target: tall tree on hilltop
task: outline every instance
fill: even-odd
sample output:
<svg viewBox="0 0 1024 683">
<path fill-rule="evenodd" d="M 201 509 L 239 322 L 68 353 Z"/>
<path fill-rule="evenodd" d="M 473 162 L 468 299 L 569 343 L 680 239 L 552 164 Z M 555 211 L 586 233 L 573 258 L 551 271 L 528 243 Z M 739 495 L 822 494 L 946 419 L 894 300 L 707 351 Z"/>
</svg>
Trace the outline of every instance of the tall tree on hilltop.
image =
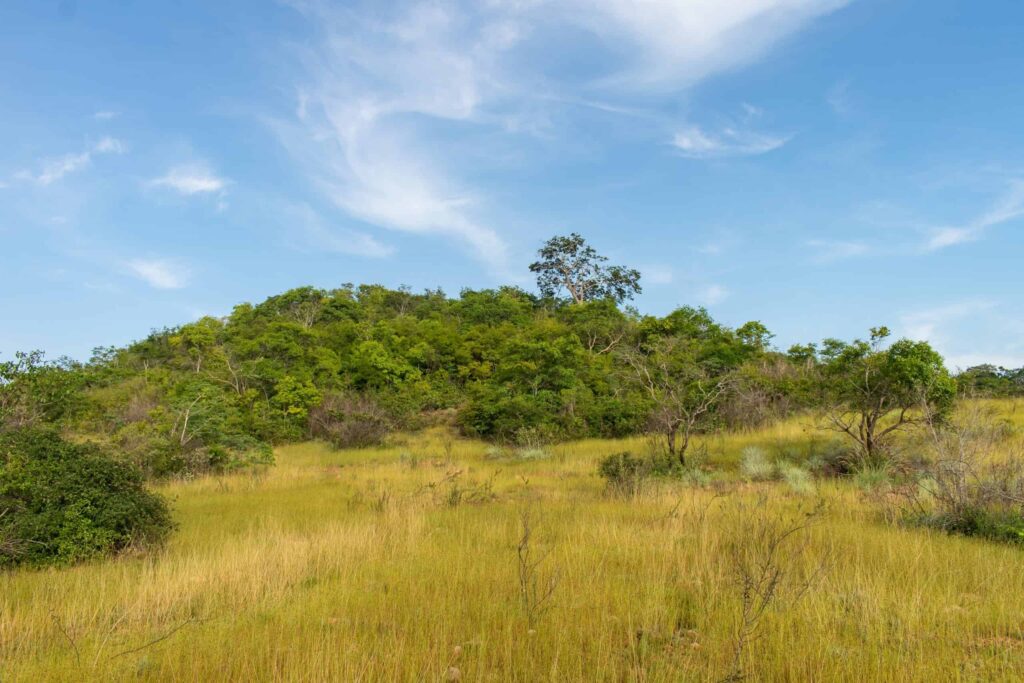
<svg viewBox="0 0 1024 683">
<path fill-rule="evenodd" d="M 545 297 L 557 298 L 564 289 L 575 304 L 596 300 L 611 299 L 618 303 L 631 299 L 641 292 L 639 271 L 621 266 L 605 266 L 608 257 L 600 255 L 578 233 L 572 233 L 568 236 L 556 236 L 548 240 L 538 251 L 539 260 L 530 265 L 530 270 L 537 275 L 538 288 Z"/>
</svg>

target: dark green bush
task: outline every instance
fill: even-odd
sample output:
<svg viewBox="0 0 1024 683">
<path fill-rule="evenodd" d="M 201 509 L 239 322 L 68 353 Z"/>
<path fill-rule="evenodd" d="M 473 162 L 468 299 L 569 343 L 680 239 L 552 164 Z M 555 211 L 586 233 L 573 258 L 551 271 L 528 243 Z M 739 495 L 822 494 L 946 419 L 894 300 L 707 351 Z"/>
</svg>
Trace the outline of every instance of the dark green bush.
<svg viewBox="0 0 1024 683">
<path fill-rule="evenodd" d="M 958 510 L 940 510 L 925 514 L 908 515 L 907 522 L 940 530 L 948 533 L 982 538 L 1007 543 L 1024 544 L 1024 517 L 1018 512 L 1010 510 L 995 510 L 982 507 L 971 507 Z"/>
<path fill-rule="evenodd" d="M 144 488 L 142 473 L 131 464 L 111 459 L 93 446 L 68 443 L 52 430 L 19 430 L 0 434 L 0 568 L 21 565 L 39 566 L 48 564 L 67 565 L 99 555 L 160 545 L 174 527 L 165 499 Z"/>
<path fill-rule="evenodd" d="M 633 495 L 640 491 L 646 481 L 652 477 L 667 476 L 684 473 L 682 469 L 673 458 L 656 455 L 641 457 L 634 456 L 631 452 L 626 451 L 607 456 L 599 462 L 598 472 L 605 480 L 610 491 L 617 494 Z"/>
</svg>

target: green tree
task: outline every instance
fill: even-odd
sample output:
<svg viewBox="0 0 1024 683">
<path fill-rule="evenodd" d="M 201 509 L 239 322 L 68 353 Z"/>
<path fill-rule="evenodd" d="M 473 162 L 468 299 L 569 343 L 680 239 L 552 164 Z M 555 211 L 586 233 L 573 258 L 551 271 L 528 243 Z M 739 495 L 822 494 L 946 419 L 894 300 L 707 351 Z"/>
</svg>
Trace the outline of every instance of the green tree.
<svg viewBox="0 0 1024 683">
<path fill-rule="evenodd" d="M 877 466 L 886 463 L 891 455 L 892 437 L 898 432 L 934 420 L 943 420 L 952 409 L 957 387 L 946 369 L 942 357 L 928 343 L 901 339 L 884 348 L 884 343 L 890 333 L 886 327 L 872 328 L 869 341 L 858 340 L 848 343 L 833 339 L 824 340 L 820 357 L 820 378 L 821 398 L 826 425 L 855 441 L 862 465 Z"/>
<path fill-rule="evenodd" d="M 702 357 L 701 345 L 691 338 L 674 335 L 656 337 L 647 342 L 624 349 L 621 356 L 632 375 L 633 380 L 647 396 L 649 403 L 649 429 L 663 435 L 669 455 L 678 458 L 680 465 L 686 466 L 686 454 L 693 435 L 710 427 L 714 421 L 716 407 L 734 382 L 732 372 Z"/>
<path fill-rule="evenodd" d="M 544 297 L 555 298 L 564 290 L 575 304 L 607 298 L 619 303 L 631 299 L 641 292 L 639 271 L 621 266 L 606 266 L 607 258 L 599 254 L 578 233 L 572 233 L 568 236 L 555 236 L 548 240 L 538 251 L 539 260 L 530 265 L 530 270 L 537 275 L 538 287 Z"/>
<path fill-rule="evenodd" d="M 16 353 L 12 360 L 0 362 L 0 429 L 20 427 L 59 422 L 71 416 L 82 407 L 82 392 L 85 382 L 85 377 L 79 364 L 65 358 L 52 362 L 46 362 L 41 351 Z"/>
</svg>

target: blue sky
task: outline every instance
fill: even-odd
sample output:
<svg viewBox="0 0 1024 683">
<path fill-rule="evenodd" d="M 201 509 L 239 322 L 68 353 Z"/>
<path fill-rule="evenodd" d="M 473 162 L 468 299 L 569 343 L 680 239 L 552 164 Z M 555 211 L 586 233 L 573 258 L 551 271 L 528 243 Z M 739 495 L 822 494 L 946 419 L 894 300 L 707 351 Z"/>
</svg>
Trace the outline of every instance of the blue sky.
<svg viewBox="0 0 1024 683">
<path fill-rule="evenodd" d="M 35 348 L 85 358 L 93 346 L 126 343 L 157 327 L 181 323 L 300 285 L 370 282 L 457 291 L 509 283 L 532 287 L 527 268 L 538 245 L 550 235 L 578 231 L 615 261 L 638 267 L 645 275 L 640 311 L 662 314 L 682 304 L 703 305 L 729 325 L 759 318 L 776 333 L 779 347 L 829 336 L 852 338 L 879 324 L 934 343 L 955 367 L 986 361 L 1024 366 L 1024 128 L 1024 4 L 1005 0 L 505 0 L 398 2 L 11 1 L 0 5 L 0 352 Z"/>
</svg>

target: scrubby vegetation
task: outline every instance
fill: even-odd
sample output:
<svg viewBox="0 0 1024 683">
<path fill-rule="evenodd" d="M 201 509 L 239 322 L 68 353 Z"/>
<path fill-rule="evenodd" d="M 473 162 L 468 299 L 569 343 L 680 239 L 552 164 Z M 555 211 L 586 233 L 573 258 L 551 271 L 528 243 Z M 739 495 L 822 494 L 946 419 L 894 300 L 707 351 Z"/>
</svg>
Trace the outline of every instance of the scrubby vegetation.
<svg viewBox="0 0 1024 683">
<path fill-rule="evenodd" d="M 161 497 L 144 489 L 141 473 L 129 464 L 115 460 L 94 447 L 70 444 L 50 430 L 20 430 L 0 434 L 0 568 L 20 565 L 68 564 L 107 553 L 151 547 L 164 541 L 172 526 L 169 509 Z"/>
<path fill-rule="evenodd" d="M 729 328 L 698 307 L 645 317 L 624 304 L 641 289 L 639 272 L 607 262 L 577 235 L 549 240 L 534 265 L 540 297 L 514 287 L 446 294 L 348 285 L 331 290 L 302 288 L 150 336 L 123 348 L 100 349 L 85 363 L 21 353 L 0 364 L 0 569 L 0 601 L 0 661 L 10 663 L 4 679 L 461 680 L 861 680 L 1014 679 L 1023 676 L 1019 547 L 1024 541 L 1024 455 L 1021 450 L 1020 373 L 983 366 L 952 377 L 927 341 L 895 340 L 879 327 L 865 340 L 827 340 L 779 351 L 760 321 Z M 181 532 L 170 537 L 170 497 Z M 162 554 L 125 552 L 167 546 Z"/>
<path fill-rule="evenodd" d="M 463 292 L 455 299 L 433 290 L 420 294 L 374 286 L 295 289 L 256 305 L 242 304 L 225 318 L 205 318 L 174 329 L 160 330 L 125 348 L 99 349 L 88 363 L 44 362 L 40 354 L 22 354 L 0 366 L 0 423 L 9 429 L 46 423 L 94 439 L 153 478 L 194 475 L 269 464 L 272 446 L 318 437 L 341 447 L 381 444 L 389 432 L 452 423 L 464 435 L 508 443 L 520 441 L 526 431 L 541 442 L 660 433 L 668 452 L 684 466 L 692 437 L 722 428 L 751 428 L 809 410 L 823 410 L 831 426 L 854 440 L 859 459 L 873 465 L 886 458 L 887 442 L 897 430 L 918 423 L 924 403 L 934 416 L 949 408 L 956 389 L 937 354 L 926 343 L 901 340 L 883 348 L 884 328 L 874 331 L 871 342 L 828 340 L 780 352 L 770 347 L 771 333 L 758 321 L 732 329 L 717 322 L 703 309 L 683 307 L 663 317 L 641 315 L 619 304 L 639 289 L 639 275 L 627 268 L 606 268 L 578 236 L 554 239 L 542 249 L 543 260 L 534 264 L 544 297 L 515 288 Z"/>
<path fill-rule="evenodd" d="M 929 681 L 950 679 L 1015 680 L 1024 675 L 1020 548 L 917 526 L 909 518 L 886 517 L 875 495 L 855 485 L 852 476 L 817 477 L 814 494 L 796 493 L 784 481 L 746 482 L 740 470 L 744 450 L 756 446 L 770 463 L 781 459 L 803 466 L 834 443 L 811 419 L 799 417 L 758 429 L 696 436 L 693 457 L 717 476 L 711 483 L 673 476 L 653 477 L 634 495 L 611 493 L 597 471 L 601 459 L 628 451 L 639 459 L 651 452 L 647 438 L 581 440 L 548 446 L 549 458 L 518 460 L 511 446 L 497 459 L 486 442 L 454 437 L 440 429 L 392 437 L 390 446 L 340 451 L 318 442 L 279 447 L 275 466 L 256 477 L 247 472 L 163 482 L 158 490 L 174 500 L 180 528 L 161 555 L 87 564 L 55 572 L 0 573 L 0 655 L 7 680 L 445 680 L 720 680 L 735 674 L 753 680 Z M 985 403 L 1014 429 L 996 432 L 992 456 L 1020 445 L 1024 402 Z M 530 528 L 525 566 L 520 557 L 526 512 Z M 762 600 L 773 585 L 779 597 Z"/>
</svg>

